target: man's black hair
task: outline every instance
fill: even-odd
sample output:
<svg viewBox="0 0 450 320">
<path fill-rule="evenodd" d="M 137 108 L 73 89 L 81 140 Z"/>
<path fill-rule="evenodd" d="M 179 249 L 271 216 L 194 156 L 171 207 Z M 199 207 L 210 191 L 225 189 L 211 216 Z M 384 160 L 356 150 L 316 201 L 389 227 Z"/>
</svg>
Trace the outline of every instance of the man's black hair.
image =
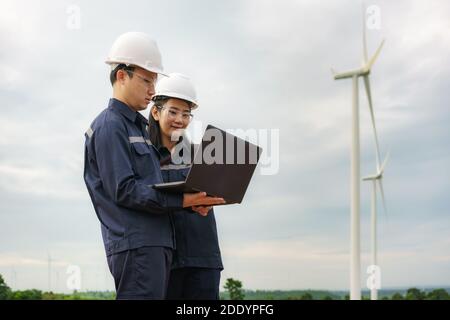
<svg viewBox="0 0 450 320">
<path fill-rule="evenodd" d="M 110 76 L 110 78 L 111 86 L 112 84 L 113 86 L 117 79 L 116 77 L 117 73 L 119 70 L 123 70 L 126 71 L 129 77 L 132 78 L 133 74 L 132 72 L 136 69 L 135 68 L 134 66 L 128 66 L 124 64 L 119 64 L 116 68 L 111 71 Z"/>
</svg>

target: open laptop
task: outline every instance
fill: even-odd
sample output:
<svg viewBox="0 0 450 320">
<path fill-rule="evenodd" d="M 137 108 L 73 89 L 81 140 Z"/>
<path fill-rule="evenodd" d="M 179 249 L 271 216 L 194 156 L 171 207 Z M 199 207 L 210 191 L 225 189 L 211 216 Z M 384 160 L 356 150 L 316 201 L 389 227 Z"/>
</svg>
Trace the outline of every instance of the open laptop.
<svg viewBox="0 0 450 320">
<path fill-rule="evenodd" d="M 153 185 L 153 188 L 169 192 L 185 193 L 194 192 L 206 192 L 209 196 L 221 197 L 225 199 L 226 204 L 241 203 L 256 167 L 262 152 L 262 148 L 213 126 L 208 124 L 201 143 L 195 153 L 194 160 L 185 181 L 181 181 L 157 184 Z"/>
</svg>

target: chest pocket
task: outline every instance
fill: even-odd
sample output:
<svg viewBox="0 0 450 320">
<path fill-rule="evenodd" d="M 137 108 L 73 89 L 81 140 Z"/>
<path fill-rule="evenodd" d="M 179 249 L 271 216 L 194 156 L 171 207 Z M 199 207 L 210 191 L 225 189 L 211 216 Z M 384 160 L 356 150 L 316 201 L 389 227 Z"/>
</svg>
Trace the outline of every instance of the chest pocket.
<svg viewBox="0 0 450 320">
<path fill-rule="evenodd" d="M 163 167 L 161 171 L 163 172 L 165 178 L 165 182 L 173 182 L 182 181 L 186 180 L 187 175 L 189 171 L 189 168 L 173 168 Z M 170 165 L 173 166 L 175 165 Z"/>
<path fill-rule="evenodd" d="M 155 165 L 153 157 L 152 151 L 149 147 L 145 142 L 136 142 L 131 144 L 132 146 L 134 160 L 135 164 L 135 169 L 134 167 L 135 174 L 142 178 L 146 178 L 150 175 L 155 174 Z"/>
</svg>

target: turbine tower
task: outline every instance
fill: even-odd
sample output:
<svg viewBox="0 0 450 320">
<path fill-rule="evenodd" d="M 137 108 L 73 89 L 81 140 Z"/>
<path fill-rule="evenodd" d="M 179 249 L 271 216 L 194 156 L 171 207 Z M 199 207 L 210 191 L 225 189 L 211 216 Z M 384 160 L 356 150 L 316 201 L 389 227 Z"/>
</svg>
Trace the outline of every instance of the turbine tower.
<svg viewBox="0 0 450 320">
<path fill-rule="evenodd" d="M 384 212 L 387 213 L 386 205 L 382 181 L 385 166 L 389 157 L 389 153 L 381 166 L 380 161 L 381 157 L 380 154 L 380 150 L 378 136 L 375 122 L 374 111 L 371 94 L 369 75 L 364 75 L 364 81 L 366 93 L 368 100 L 369 109 L 370 113 L 373 132 L 375 143 L 376 169 L 376 174 L 362 179 L 366 181 L 372 181 L 371 217 L 371 265 L 378 266 L 377 261 L 377 210 L 376 206 L 377 202 L 376 188 L 377 182 L 380 189 Z M 367 63 L 367 54 L 366 31 L 365 26 L 363 29 L 363 38 L 364 62 Z M 371 300 L 378 300 L 378 295 L 377 289 L 374 285 L 371 289 Z M 380 44 L 383 45 L 384 41 Z"/>
<path fill-rule="evenodd" d="M 371 209 L 371 249 L 372 253 L 371 258 L 371 265 L 378 266 L 377 261 L 377 212 L 376 205 L 377 203 L 376 188 L 377 183 L 379 185 L 383 206 L 386 213 L 386 207 L 383 187 L 382 182 L 383 175 L 384 173 L 384 169 L 389 157 L 389 153 L 381 166 L 381 168 L 377 162 L 377 174 L 369 176 L 363 178 L 364 181 L 372 181 L 372 186 Z M 371 289 L 371 300 L 378 300 L 378 294 L 377 289 L 374 285 Z"/>
<path fill-rule="evenodd" d="M 361 275 L 360 250 L 360 142 L 359 119 L 359 99 L 358 95 L 359 91 L 358 86 L 359 77 L 363 77 L 367 96 L 369 101 L 372 117 L 373 119 L 373 113 L 371 97 L 369 76 L 372 67 L 380 52 L 384 42 L 382 42 L 370 60 L 368 60 L 367 53 L 367 49 L 365 31 L 365 16 L 363 13 L 363 64 L 361 68 L 339 73 L 332 70 L 335 80 L 346 79 L 351 78 L 353 90 L 352 109 L 352 122 L 351 163 L 351 201 L 350 205 L 351 211 L 350 240 L 351 244 L 350 273 L 350 300 L 360 300 L 361 296 L 360 273 Z M 377 139 L 375 144 L 379 145 Z"/>
<path fill-rule="evenodd" d="M 48 254 L 48 260 L 47 258 L 48 266 L 48 292 L 51 292 L 51 265 L 52 261 L 54 261 L 51 257 L 49 251 Z"/>
</svg>

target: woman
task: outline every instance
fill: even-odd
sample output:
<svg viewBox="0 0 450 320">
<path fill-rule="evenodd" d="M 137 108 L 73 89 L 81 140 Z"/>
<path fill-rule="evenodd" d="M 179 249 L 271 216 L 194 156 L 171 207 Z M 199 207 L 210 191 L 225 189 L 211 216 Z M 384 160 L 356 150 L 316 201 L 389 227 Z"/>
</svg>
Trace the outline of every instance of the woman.
<svg viewBox="0 0 450 320">
<path fill-rule="evenodd" d="M 194 214 L 192 210 L 186 208 L 172 212 L 172 217 L 175 230 L 176 246 L 169 281 L 167 299 L 205 299 L 212 300 L 219 299 L 219 293 L 220 273 L 223 268 L 217 233 L 216 224 L 213 210 L 211 206 L 192 207 L 196 212 L 202 212 L 204 216 Z M 180 155 L 176 150 L 191 153 L 188 157 L 182 154 L 182 159 L 192 160 L 194 148 L 181 133 L 187 128 L 193 116 L 191 112 L 198 107 L 195 90 L 189 78 L 181 74 L 174 73 L 165 78 L 161 79 L 156 86 L 155 94 L 152 99 L 154 103 L 150 111 L 149 120 L 149 133 L 152 144 L 158 148 L 163 156 L 161 162 L 161 169 L 164 181 L 169 182 L 185 180 L 190 167 L 191 161 L 185 161 L 180 164 Z M 175 148 L 180 143 L 190 146 L 187 148 Z"/>
</svg>

